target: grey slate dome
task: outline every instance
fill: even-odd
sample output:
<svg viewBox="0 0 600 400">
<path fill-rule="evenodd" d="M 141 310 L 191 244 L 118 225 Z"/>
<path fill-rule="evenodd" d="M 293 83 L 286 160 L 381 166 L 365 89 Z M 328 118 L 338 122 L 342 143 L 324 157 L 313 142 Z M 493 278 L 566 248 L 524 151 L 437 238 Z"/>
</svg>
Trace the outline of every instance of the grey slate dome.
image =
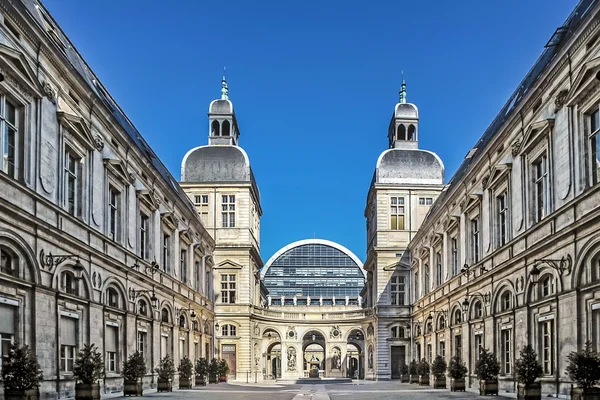
<svg viewBox="0 0 600 400">
<path fill-rule="evenodd" d="M 418 114 L 418 110 L 417 106 L 411 103 L 398 103 L 395 108 L 395 118 L 406 119 L 417 119 L 419 118 Z"/>
<path fill-rule="evenodd" d="M 231 101 L 227 99 L 219 99 L 212 101 L 209 106 L 209 114 L 233 114 L 233 106 Z"/>
<path fill-rule="evenodd" d="M 416 149 L 402 149 L 395 148 L 384 151 L 379 157 L 376 168 L 375 183 L 382 183 L 407 184 L 443 184 L 444 176 L 444 166 L 442 160 L 434 153 L 429 151 Z"/>
<path fill-rule="evenodd" d="M 241 147 L 230 145 L 210 145 L 208 146 L 200 146 L 189 151 L 184 157 L 182 163 L 182 182 L 198 183 L 203 182 L 252 182 L 253 178 L 247 153 Z"/>
</svg>

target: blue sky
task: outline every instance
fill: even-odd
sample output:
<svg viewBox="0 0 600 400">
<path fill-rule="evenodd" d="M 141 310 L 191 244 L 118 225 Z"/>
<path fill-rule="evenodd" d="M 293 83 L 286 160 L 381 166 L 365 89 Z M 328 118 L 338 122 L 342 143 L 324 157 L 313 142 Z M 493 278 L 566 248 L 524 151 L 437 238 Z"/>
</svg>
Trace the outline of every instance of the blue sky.
<svg viewBox="0 0 600 400">
<path fill-rule="evenodd" d="M 578 1 L 558 0 L 369 1 L 257 1 L 231 0 L 224 2 L 183 0 L 170 2 L 154 0 L 45 0 L 44 3 L 98 76 L 176 178 L 180 178 L 181 159 L 190 148 L 207 143 L 208 130 L 207 113 L 210 101 L 220 96 L 220 81 L 224 65 L 241 132 L 240 144 L 248 153 L 261 192 L 263 209 L 261 254 L 265 262 L 280 248 L 293 241 L 315 237 L 341 242 L 364 261 L 366 249 L 364 209 L 366 196 L 378 156 L 387 146 L 387 127 L 397 100 L 403 72 L 407 82 L 408 100 L 420 107 L 420 148 L 436 151 L 445 163 L 447 181 L 540 54 L 555 29 L 562 24 Z"/>
</svg>

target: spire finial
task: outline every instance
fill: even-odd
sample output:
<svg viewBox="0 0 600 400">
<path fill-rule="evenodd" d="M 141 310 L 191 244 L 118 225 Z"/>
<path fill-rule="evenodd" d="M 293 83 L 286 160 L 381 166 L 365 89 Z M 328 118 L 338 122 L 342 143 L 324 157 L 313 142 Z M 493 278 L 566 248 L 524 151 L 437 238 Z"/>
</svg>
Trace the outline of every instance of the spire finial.
<svg viewBox="0 0 600 400">
<path fill-rule="evenodd" d="M 228 88 L 226 80 L 226 67 L 224 67 L 224 71 L 222 81 L 222 87 L 221 92 L 222 94 L 221 99 L 227 100 L 229 99 L 228 92 Z"/>
<path fill-rule="evenodd" d="M 404 79 L 402 79 L 402 83 L 400 92 L 399 93 L 399 103 L 406 103 L 406 84 Z"/>
</svg>

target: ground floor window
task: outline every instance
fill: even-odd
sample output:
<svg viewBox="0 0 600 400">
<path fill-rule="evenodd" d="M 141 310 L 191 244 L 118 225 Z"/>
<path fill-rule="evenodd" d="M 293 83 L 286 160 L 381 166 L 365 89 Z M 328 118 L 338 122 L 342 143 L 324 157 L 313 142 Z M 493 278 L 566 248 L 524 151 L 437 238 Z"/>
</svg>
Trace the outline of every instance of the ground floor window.
<svg viewBox="0 0 600 400">
<path fill-rule="evenodd" d="M 501 373 L 507 375 L 511 374 L 511 365 L 512 335 L 512 329 L 505 329 L 501 331 L 500 339 L 501 341 L 500 345 L 501 353 Z"/>
<path fill-rule="evenodd" d="M 427 359 L 430 364 L 432 360 L 432 346 L 433 345 L 429 344 L 427 346 Z"/>
<path fill-rule="evenodd" d="M 66 372 L 73 372 L 73 365 L 76 353 L 76 346 L 68 345 L 61 345 L 60 354 L 61 371 Z"/>
<path fill-rule="evenodd" d="M 549 320 L 540 323 L 541 347 L 542 364 L 545 375 L 553 375 L 554 355 L 555 351 L 554 346 L 554 320 Z"/>
<path fill-rule="evenodd" d="M 170 355 L 169 352 L 168 348 L 169 344 L 169 339 L 167 335 L 162 335 L 161 338 L 161 356 L 159 357 L 163 358 L 168 355 Z"/>
<path fill-rule="evenodd" d="M 460 358 L 462 358 L 462 336 L 460 335 L 456 335 L 454 339 L 455 346 L 454 347 L 454 355 Z"/>
<path fill-rule="evenodd" d="M 483 338 L 482 334 L 478 334 L 474 335 L 474 344 L 473 359 L 474 363 L 473 364 L 475 365 L 479 358 L 479 355 L 483 347 Z"/>
<path fill-rule="evenodd" d="M 597 304 L 592 307 L 592 337 L 594 349 L 596 352 L 600 351 L 600 304 Z M 595 306 L 599 307 L 596 309 L 593 308 Z"/>
<path fill-rule="evenodd" d="M 444 341 L 440 341 L 439 344 L 439 349 L 438 354 L 443 358 L 445 359 L 446 352 L 445 351 L 445 343 Z"/>
</svg>

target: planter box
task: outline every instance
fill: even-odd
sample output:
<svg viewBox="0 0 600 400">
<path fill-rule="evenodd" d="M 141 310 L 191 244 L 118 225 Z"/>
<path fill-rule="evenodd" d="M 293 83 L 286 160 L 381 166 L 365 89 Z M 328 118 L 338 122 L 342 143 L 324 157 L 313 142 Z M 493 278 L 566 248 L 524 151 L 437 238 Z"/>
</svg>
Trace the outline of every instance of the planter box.
<svg viewBox="0 0 600 400">
<path fill-rule="evenodd" d="M 571 391 L 571 400 L 600 400 L 600 388 L 595 387 L 589 389 L 585 389 L 577 387 L 573 387 Z"/>
<path fill-rule="evenodd" d="M 218 379 L 216 375 L 209 375 L 209 383 L 211 383 L 212 385 L 212 383 L 216 384 L 218 383 Z"/>
<path fill-rule="evenodd" d="M 465 378 L 460 378 L 462 379 L 452 379 L 451 382 L 451 390 L 452 392 L 463 391 L 463 392 L 466 391 L 466 387 Z"/>
<path fill-rule="evenodd" d="M 227 382 L 227 377 L 226 375 L 223 375 L 219 376 L 219 382 Z"/>
<path fill-rule="evenodd" d="M 179 389 L 191 389 L 192 387 L 192 383 L 191 378 L 181 378 L 180 376 L 179 381 Z"/>
<path fill-rule="evenodd" d="M 498 380 L 496 379 L 493 379 L 489 380 L 480 380 L 480 395 L 484 396 L 487 395 L 498 395 Z"/>
<path fill-rule="evenodd" d="M 143 394 L 143 385 L 141 381 L 129 381 L 125 380 L 123 386 L 124 396 L 142 396 Z"/>
<path fill-rule="evenodd" d="M 445 389 L 446 387 L 446 380 L 445 376 L 439 377 L 432 376 L 433 388 L 436 389 Z"/>
<path fill-rule="evenodd" d="M 409 381 L 409 376 L 408 374 L 404 374 L 402 375 L 401 376 L 400 382 L 401 381 L 403 383 L 408 383 Z"/>
<path fill-rule="evenodd" d="M 202 375 L 196 375 L 195 378 L 195 386 L 206 386 L 206 377 Z"/>
<path fill-rule="evenodd" d="M 419 385 L 424 386 L 429 386 L 429 375 L 423 375 L 419 376 Z"/>
<path fill-rule="evenodd" d="M 100 385 L 97 383 L 91 384 L 77 383 L 75 387 L 75 400 L 100 400 Z"/>
<path fill-rule="evenodd" d="M 7 400 L 39 400 L 39 392 L 38 387 L 34 389 L 26 390 L 4 389 L 4 398 Z"/>
<path fill-rule="evenodd" d="M 160 377 L 157 381 L 157 391 L 160 392 L 172 392 L 172 381 L 169 379 L 160 379 Z"/>
<path fill-rule="evenodd" d="M 517 400 L 541 400 L 541 383 L 535 382 L 536 383 L 525 385 L 527 384 L 518 383 Z"/>
<path fill-rule="evenodd" d="M 414 384 L 418 384 L 419 382 L 419 375 L 410 375 L 410 378 L 409 383 Z"/>
</svg>

